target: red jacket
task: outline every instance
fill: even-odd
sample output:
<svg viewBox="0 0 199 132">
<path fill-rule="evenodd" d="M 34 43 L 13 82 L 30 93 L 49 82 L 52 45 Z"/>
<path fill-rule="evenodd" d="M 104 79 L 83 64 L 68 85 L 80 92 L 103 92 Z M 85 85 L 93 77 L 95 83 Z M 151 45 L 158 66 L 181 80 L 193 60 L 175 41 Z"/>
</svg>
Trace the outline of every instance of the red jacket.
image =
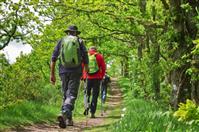
<svg viewBox="0 0 199 132">
<path fill-rule="evenodd" d="M 99 71 L 97 73 L 90 75 L 88 74 L 87 76 L 87 74 L 83 69 L 83 74 L 82 78 L 85 79 L 86 79 L 86 75 L 88 79 L 98 79 L 102 80 L 105 75 L 106 67 L 106 66 L 103 56 L 99 53 L 98 53 L 94 50 L 92 50 L 92 49 L 87 52 L 91 55 L 95 53 L 97 53 L 96 55 L 97 65 L 98 63 Z"/>
</svg>

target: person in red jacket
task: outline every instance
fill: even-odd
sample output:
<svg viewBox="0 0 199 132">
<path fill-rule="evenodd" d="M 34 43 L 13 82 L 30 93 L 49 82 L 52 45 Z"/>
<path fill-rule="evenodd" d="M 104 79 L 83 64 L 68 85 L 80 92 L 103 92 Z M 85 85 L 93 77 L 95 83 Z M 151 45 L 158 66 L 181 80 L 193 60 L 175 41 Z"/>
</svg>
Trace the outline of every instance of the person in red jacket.
<svg viewBox="0 0 199 132">
<path fill-rule="evenodd" d="M 84 71 L 83 72 L 83 77 L 81 77 L 85 80 L 87 80 L 86 83 L 86 93 L 85 93 L 87 96 L 88 97 L 87 100 L 88 101 L 91 115 L 91 118 L 95 118 L 95 114 L 97 106 L 97 102 L 99 94 L 101 81 L 105 75 L 106 67 L 106 65 L 103 57 L 102 54 L 101 54 L 97 52 L 97 48 L 95 46 L 91 46 L 88 52 L 89 59 L 88 72 Z M 91 92 L 92 90 L 92 99 L 90 103 Z"/>
</svg>

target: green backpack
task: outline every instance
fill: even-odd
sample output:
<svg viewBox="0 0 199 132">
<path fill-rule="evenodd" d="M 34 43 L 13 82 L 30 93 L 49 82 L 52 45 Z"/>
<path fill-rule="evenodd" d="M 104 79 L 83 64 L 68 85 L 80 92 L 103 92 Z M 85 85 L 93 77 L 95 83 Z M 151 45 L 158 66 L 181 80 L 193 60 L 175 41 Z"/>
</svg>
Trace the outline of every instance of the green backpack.
<svg viewBox="0 0 199 132">
<path fill-rule="evenodd" d="M 63 38 L 62 37 L 61 44 L 60 59 L 61 65 L 62 65 L 66 68 L 72 68 L 80 66 L 81 62 L 80 48 L 80 44 L 78 38 L 75 36 L 67 36 Z"/>
<path fill-rule="evenodd" d="M 98 64 L 96 58 L 97 53 L 91 55 L 89 54 L 88 53 L 89 61 L 89 65 L 88 66 L 89 70 L 88 74 L 94 74 L 98 72 L 99 70 Z"/>
</svg>

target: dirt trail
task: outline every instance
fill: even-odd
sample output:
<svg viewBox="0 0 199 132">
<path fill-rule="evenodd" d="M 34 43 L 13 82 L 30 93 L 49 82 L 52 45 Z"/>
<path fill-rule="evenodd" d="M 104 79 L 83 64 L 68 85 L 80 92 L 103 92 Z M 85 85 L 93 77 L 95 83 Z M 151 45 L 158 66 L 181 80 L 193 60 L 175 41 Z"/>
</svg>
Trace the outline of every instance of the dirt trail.
<svg viewBox="0 0 199 132">
<path fill-rule="evenodd" d="M 66 127 L 68 128 L 64 129 L 59 128 L 57 124 L 51 124 L 53 125 L 45 124 L 39 124 L 22 128 L 17 128 L 17 129 L 10 131 L 13 132 L 81 132 L 85 130 L 83 129 L 91 130 L 92 132 L 92 129 L 98 126 L 102 126 L 105 125 L 105 120 L 108 118 L 112 119 L 111 122 L 115 122 L 113 121 L 116 120 L 120 118 L 119 114 L 113 118 L 111 114 L 112 110 L 114 110 L 117 106 L 117 108 L 120 107 L 122 99 L 122 97 L 121 92 L 116 83 L 117 81 L 117 80 L 113 78 L 111 84 L 111 88 L 106 102 L 108 107 L 107 108 L 103 115 L 103 116 L 97 114 L 96 117 L 97 118 L 92 119 L 89 117 L 87 118 L 83 121 L 77 122 L 74 118 L 74 126 L 68 126 Z M 98 107 L 100 107 L 99 105 Z"/>
</svg>

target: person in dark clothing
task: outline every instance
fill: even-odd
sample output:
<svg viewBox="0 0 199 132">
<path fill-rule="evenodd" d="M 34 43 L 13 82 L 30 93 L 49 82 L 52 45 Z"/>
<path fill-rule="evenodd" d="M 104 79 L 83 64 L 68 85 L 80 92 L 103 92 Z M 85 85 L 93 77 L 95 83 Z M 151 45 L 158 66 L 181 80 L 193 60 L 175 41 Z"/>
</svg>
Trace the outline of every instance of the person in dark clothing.
<svg viewBox="0 0 199 132">
<path fill-rule="evenodd" d="M 84 94 L 87 94 L 88 98 L 88 102 L 90 107 L 91 117 L 91 118 L 95 118 L 95 114 L 97 106 L 97 102 L 99 94 L 101 80 L 102 80 L 105 74 L 106 66 L 103 56 L 99 53 L 97 51 L 96 47 L 92 46 L 89 50 L 89 61 L 88 72 L 84 71 L 83 72 L 83 77 L 82 77 L 84 80 L 87 79 L 87 87 L 86 91 L 88 91 Z M 91 95 L 92 93 L 92 99 L 90 103 L 90 100 Z M 94 59 L 91 58 L 95 57 L 94 58 Z"/>
<path fill-rule="evenodd" d="M 81 64 L 75 67 L 70 68 L 66 67 L 60 63 L 59 66 L 59 74 L 61 79 L 63 96 L 63 102 L 61 110 L 62 112 L 60 116 L 58 116 L 59 126 L 62 128 L 64 128 L 68 125 L 73 125 L 72 114 L 72 112 L 74 108 L 75 101 L 77 97 L 79 87 L 80 83 L 80 79 L 82 75 L 82 68 Z M 81 58 L 81 62 L 85 64 L 85 71 L 87 71 L 88 67 L 88 53 L 86 48 L 84 45 L 83 41 L 77 36 L 81 33 L 76 26 L 72 25 L 73 26 L 69 26 L 67 30 L 64 32 L 68 34 L 64 37 L 73 37 L 75 36 L 77 38 L 79 46 Z M 56 62 L 60 56 L 61 48 L 63 48 L 63 42 L 64 36 L 58 43 L 54 49 L 51 60 L 51 69 L 50 80 L 53 85 L 54 85 L 56 81 L 55 74 L 55 66 Z"/>
<path fill-rule="evenodd" d="M 102 103 L 105 103 L 107 95 L 107 89 L 108 85 L 111 81 L 110 77 L 106 74 L 108 73 L 106 73 L 102 81 L 101 92 L 101 99 Z"/>
</svg>

